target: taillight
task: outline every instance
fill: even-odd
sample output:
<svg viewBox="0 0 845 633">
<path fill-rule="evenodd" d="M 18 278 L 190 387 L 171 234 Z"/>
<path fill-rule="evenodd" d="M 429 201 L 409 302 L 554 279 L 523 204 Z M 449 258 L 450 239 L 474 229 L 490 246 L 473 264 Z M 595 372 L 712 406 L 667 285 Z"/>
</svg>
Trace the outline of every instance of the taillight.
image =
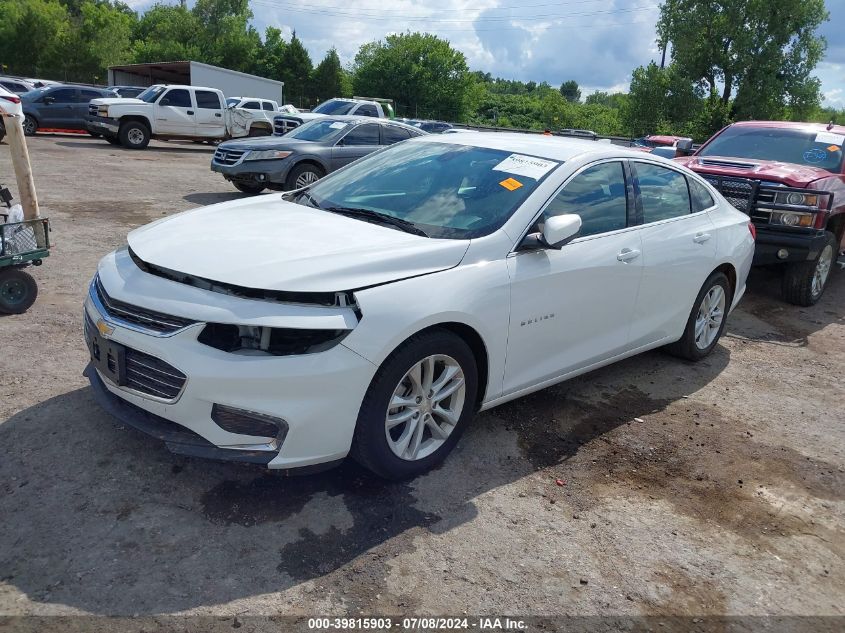
<svg viewBox="0 0 845 633">
<path fill-rule="evenodd" d="M 0 95 L 0 98 L 4 99 L 10 102 L 17 104 L 21 103 L 21 101 L 20 97 L 12 95 Z"/>
<path fill-rule="evenodd" d="M 756 241 L 756 228 L 753 222 L 748 222 L 748 228 L 751 234 L 753 239 Z"/>
</svg>

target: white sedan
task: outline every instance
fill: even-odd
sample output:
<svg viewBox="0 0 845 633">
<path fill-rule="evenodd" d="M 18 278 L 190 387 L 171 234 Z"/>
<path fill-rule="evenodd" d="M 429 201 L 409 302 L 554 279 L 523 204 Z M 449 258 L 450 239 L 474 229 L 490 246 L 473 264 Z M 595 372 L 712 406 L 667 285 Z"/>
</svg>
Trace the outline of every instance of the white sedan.
<svg viewBox="0 0 845 633">
<path fill-rule="evenodd" d="M 22 108 L 20 96 L 11 92 L 0 85 L 0 141 L 2 141 L 6 134 L 5 122 L 4 118 L 12 116 L 22 116 Z"/>
<path fill-rule="evenodd" d="M 352 164 L 304 189 L 199 208 L 131 231 L 128 245 L 102 258 L 85 303 L 85 335 L 92 359 L 86 371 L 99 402 L 118 418 L 164 441 L 173 452 L 258 463 L 277 469 L 324 468 L 350 455 L 379 475 L 397 479 L 421 474 L 448 455 L 475 413 L 646 350 L 664 346 L 681 357 L 695 361 L 711 353 L 725 327 L 727 315 L 743 295 L 754 248 L 754 226 L 705 181 L 687 169 L 657 157 L 591 141 L 513 134 L 468 133 L 420 138 L 399 143 Z"/>
</svg>

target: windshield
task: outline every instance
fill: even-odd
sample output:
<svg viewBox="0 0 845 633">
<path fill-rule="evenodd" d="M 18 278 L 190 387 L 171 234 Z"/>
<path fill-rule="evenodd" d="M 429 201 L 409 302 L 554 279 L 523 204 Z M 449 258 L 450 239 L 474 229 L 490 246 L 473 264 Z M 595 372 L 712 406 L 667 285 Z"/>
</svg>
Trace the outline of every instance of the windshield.
<svg viewBox="0 0 845 633">
<path fill-rule="evenodd" d="M 229 107 L 237 106 L 238 103 L 240 103 L 240 99 L 238 98 L 227 98 L 226 101 L 226 106 Z"/>
<path fill-rule="evenodd" d="M 316 119 L 302 125 L 284 135 L 288 138 L 295 138 L 307 141 L 324 141 L 338 135 L 349 126 L 349 123 L 330 119 Z"/>
<path fill-rule="evenodd" d="M 758 160 L 786 162 L 820 168 L 836 173 L 841 171 L 843 156 L 843 135 L 830 132 L 822 132 L 794 129 L 772 128 L 757 128 L 738 126 L 732 126 L 725 130 L 699 151 L 697 157 L 717 156 Z"/>
<path fill-rule="evenodd" d="M 365 209 L 410 222 L 430 236 L 437 238 L 467 239 L 490 234 L 502 225 L 545 177 L 561 163 L 488 148 L 409 140 L 371 155 L 319 181 L 298 197 L 297 202 L 323 208 Z"/>
<path fill-rule="evenodd" d="M 356 104 L 355 102 L 333 99 L 322 103 L 314 108 L 311 112 L 323 114 L 332 114 L 339 115 L 346 114 L 353 109 Z"/>
<path fill-rule="evenodd" d="M 166 86 L 159 85 L 151 86 L 145 90 L 136 97 L 137 98 L 148 103 L 153 103 L 164 90 L 165 90 Z"/>
</svg>

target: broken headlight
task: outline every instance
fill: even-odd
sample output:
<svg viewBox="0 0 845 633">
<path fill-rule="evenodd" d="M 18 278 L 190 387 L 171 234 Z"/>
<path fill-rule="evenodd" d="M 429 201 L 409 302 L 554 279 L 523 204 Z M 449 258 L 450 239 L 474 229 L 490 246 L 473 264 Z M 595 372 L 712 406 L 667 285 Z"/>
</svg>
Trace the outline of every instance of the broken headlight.
<svg viewBox="0 0 845 633">
<path fill-rule="evenodd" d="M 212 323 L 208 323 L 203 329 L 198 338 L 199 342 L 225 352 L 244 354 L 285 356 L 311 354 L 325 351 L 336 346 L 351 330 L 334 330 L 279 328 Z"/>
</svg>

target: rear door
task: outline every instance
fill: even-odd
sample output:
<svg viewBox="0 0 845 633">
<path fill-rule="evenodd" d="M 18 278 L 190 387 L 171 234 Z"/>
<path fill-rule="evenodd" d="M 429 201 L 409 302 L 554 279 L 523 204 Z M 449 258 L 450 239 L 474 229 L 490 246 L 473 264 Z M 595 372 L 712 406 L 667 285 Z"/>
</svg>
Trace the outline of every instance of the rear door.
<svg viewBox="0 0 845 633">
<path fill-rule="evenodd" d="M 196 134 L 195 108 L 190 90 L 183 88 L 171 88 L 160 97 L 155 106 L 155 120 L 156 133 L 179 135 L 188 135 L 192 136 Z"/>
<path fill-rule="evenodd" d="M 682 173 L 662 164 L 632 159 L 631 164 L 637 190 L 643 249 L 643 276 L 637 304 L 632 316 L 632 343 L 636 348 L 669 337 L 681 336 L 696 297 L 707 277 L 716 265 L 716 234 L 705 205 L 712 206 L 714 202 L 705 189 L 706 198 L 702 198 L 697 188 L 690 196 L 690 187 L 701 187 Z"/>
<path fill-rule="evenodd" d="M 92 99 L 102 98 L 104 96 L 102 92 L 93 89 L 81 88 L 79 92 L 78 98 L 74 108 L 74 113 L 75 119 L 74 124 L 74 128 L 79 129 L 84 129 L 84 122 L 89 113 L 89 104 Z"/>
<path fill-rule="evenodd" d="M 195 90 L 196 108 L 194 119 L 196 123 L 196 132 L 198 136 L 213 138 L 221 138 L 225 136 L 226 129 L 225 124 L 224 106 L 220 94 L 214 91 L 204 90 Z"/>
<path fill-rule="evenodd" d="M 355 126 L 340 139 L 336 143 L 332 150 L 332 170 L 337 169 L 349 163 L 378 149 L 380 144 L 380 125 L 376 123 L 367 123 Z"/>
<path fill-rule="evenodd" d="M 74 129 L 75 109 L 77 104 L 79 89 L 67 87 L 69 88 L 59 88 L 49 91 L 42 97 L 42 101 L 38 105 L 38 118 L 39 126 L 43 128 Z"/>
</svg>

